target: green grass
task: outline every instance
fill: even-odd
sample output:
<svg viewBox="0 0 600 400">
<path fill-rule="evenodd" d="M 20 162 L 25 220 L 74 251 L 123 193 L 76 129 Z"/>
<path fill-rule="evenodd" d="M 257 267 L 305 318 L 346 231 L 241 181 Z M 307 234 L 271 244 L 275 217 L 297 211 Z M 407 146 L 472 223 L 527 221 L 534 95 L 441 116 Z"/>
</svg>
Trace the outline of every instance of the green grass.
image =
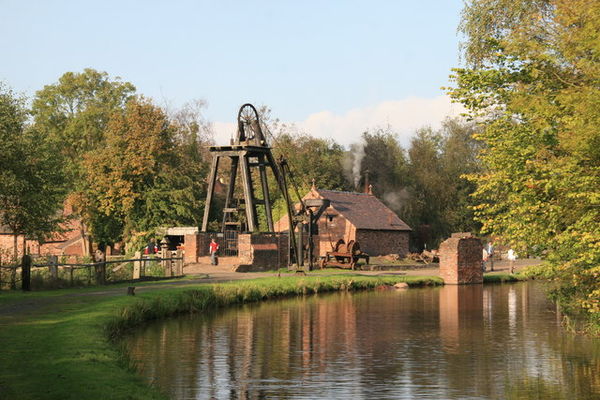
<svg viewBox="0 0 600 400">
<path fill-rule="evenodd" d="M 514 282 L 525 281 L 530 279 L 529 277 L 518 273 L 514 274 L 502 273 L 495 273 L 493 274 L 484 274 L 483 279 L 484 277 L 484 283 L 499 283 Z"/>
<path fill-rule="evenodd" d="M 286 296 L 307 295 L 338 290 L 361 290 L 398 282 L 407 282 L 410 286 L 441 285 L 441 278 L 405 276 L 371 277 L 354 275 L 339 276 L 309 276 L 255 279 L 213 285 L 201 284 L 155 289 L 140 293 L 134 297 L 124 295 L 125 290 L 117 294 L 92 294 L 92 289 L 71 289 L 62 291 L 2 294 L 7 299 L 3 305 L 18 306 L 23 303 L 33 304 L 34 311 L 19 315 L 0 315 L 0 343 L 2 343 L 0 369 L 0 399 L 151 399 L 164 397 L 156 388 L 150 387 L 132 370 L 114 340 L 129 330 L 147 321 L 190 312 L 200 313 L 207 309 Z"/>
</svg>

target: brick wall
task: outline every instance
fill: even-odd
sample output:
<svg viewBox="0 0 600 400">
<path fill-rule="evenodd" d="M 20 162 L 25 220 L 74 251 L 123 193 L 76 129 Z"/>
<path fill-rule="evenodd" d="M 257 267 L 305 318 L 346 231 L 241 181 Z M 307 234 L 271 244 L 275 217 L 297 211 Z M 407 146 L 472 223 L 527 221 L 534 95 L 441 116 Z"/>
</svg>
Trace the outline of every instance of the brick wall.
<svg viewBox="0 0 600 400">
<path fill-rule="evenodd" d="M 184 263 L 196 263 L 199 257 L 209 256 L 209 245 L 213 237 L 221 246 L 222 237 L 220 237 L 222 234 L 218 232 L 198 232 L 200 233 L 184 235 Z"/>
<path fill-rule="evenodd" d="M 371 230 L 358 230 L 356 234 L 356 241 L 358 241 L 362 251 L 367 253 L 371 256 L 375 256 L 391 254 L 398 254 L 403 257 L 408 253 L 409 245 L 409 232 L 405 231 L 393 231 Z"/>
<path fill-rule="evenodd" d="M 236 271 L 243 272 L 253 271 L 251 272 L 270 270 L 286 267 L 288 263 L 288 234 L 284 232 L 279 233 L 266 233 L 238 234 L 238 257 L 241 265 Z"/>
<path fill-rule="evenodd" d="M 458 284 L 479 283 L 483 283 L 482 262 L 482 252 L 483 248 L 480 239 L 470 236 L 470 234 L 462 234 L 458 235 L 454 235 L 442 243 L 439 248 L 440 266 L 440 275 L 446 284 Z"/>
</svg>

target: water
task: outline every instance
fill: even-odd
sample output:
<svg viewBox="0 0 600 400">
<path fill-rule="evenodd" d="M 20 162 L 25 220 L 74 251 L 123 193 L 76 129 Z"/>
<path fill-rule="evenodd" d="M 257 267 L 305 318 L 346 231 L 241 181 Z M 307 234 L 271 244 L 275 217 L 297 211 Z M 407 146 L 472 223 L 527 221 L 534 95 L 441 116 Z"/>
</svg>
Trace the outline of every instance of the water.
<svg viewBox="0 0 600 400">
<path fill-rule="evenodd" d="M 199 316 L 172 319 L 147 326 L 125 340 L 125 345 L 143 377 L 175 399 L 251 399 L 266 398 L 313 399 L 600 399 L 600 340 L 569 335 L 560 326 L 560 316 L 546 299 L 538 283 L 413 289 L 399 291 L 344 293 L 291 299 L 244 306 Z"/>
</svg>

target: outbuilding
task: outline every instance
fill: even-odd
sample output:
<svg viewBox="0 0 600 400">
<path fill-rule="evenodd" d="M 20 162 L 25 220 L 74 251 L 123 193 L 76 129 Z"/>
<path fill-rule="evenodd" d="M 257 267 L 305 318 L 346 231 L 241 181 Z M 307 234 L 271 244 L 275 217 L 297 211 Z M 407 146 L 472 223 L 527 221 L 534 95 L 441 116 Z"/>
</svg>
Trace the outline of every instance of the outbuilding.
<svg viewBox="0 0 600 400">
<path fill-rule="evenodd" d="M 330 204 L 318 221 L 318 237 L 315 241 L 315 252 L 323 257 L 333 246 L 341 238 L 347 243 L 351 240 L 359 242 L 361 250 L 372 256 L 392 254 L 398 254 L 403 257 L 409 252 L 409 234 L 411 229 L 398 215 L 372 194 L 318 189 L 314 187 L 302 199 L 328 199 Z M 286 215 L 275 224 L 275 231 L 284 231 L 288 229 L 288 219 Z"/>
</svg>

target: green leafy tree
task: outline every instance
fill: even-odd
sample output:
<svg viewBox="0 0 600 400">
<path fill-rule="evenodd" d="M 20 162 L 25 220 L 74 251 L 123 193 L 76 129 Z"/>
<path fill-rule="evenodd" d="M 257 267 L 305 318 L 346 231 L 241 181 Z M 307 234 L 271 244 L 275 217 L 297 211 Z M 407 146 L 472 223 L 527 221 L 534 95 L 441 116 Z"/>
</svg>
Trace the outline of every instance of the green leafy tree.
<svg viewBox="0 0 600 400">
<path fill-rule="evenodd" d="M 355 188 L 360 191 L 365 188 L 359 188 L 358 185 L 365 183 L 365 176 L 368 170 L 369 181 L 374 194 L 383 198 L 388 198 L 391 206 L 397 205 L 392 200 L 392 195 L 406 186 L 407 181 L 407 164 L 406 155 L 404 150 L 399 143 L 397 136 L 389 129 L 378 129 L 372 132 L 364 132 L 362 136 L 362 142 L 351 147 L 352 153 L 352 177 Z M 361 144 L 363 156 L 360 161 L 361 154 Z M 358 169 L 356 162 L 361 163 Z"/>
<path fill-rule="evenodd" d="M 42 90 L 38 91 L 32 105 L 32 112 L 37 130 L 46 135 L 57 143 L 63 155 L 70 161 L 71 167 L 76 170 L 80 164 L 81 158 L 85 153 L 102 147 L 104 143 L 104 134 L 109 118 L 113 111 L 124 108 L 125 104 L 135 92 L 135 88 L 131 83 L 121 82 L 119 78 L 111 79 L 106 72 L 100 72 L 93 69 L 86 69 L 81 73 L 67 72 L 60 77 L 57 83 L 45 86 Z"/>
<path fill-rule="evenodd" d="M 426 128 L 419 130 L 412 140 L 408 151 L 409 161 L 408 173 L 410 178 L 405 213 L 407 220 L 415 230 L 416 247 L 421 248 L 425 245 L 433 249 L 453 232 L 462 231 L 479 231 L 479 226 L 474 220 L 473 211 L 469 208 L 472 204 L 471 195 L 475 189 L 475 185 L 466 179 L 465 175 L 480 171 L 481 167 L 477 158 L 482 144 L 473 138 L 474 129 L 473 125 L 456 120 L 446 120 L 439 132 Z"/>
<path fill-rule="evenodd" d="M 473 117 L 479 118 L 484 129 L 476 136 L 486 145 L 482 153 L 484 171 L 471 177 L 478 187 L 475 196 L 479 203 L 475 212 L 485 232 L 500 235 L 523 253 L 544 254 L 549 262 L 548 270 L 558 283 L 555 293 L 567 311 L 575 313 L 584 311 L 596 327 L 600 326 L 600 201 L 600 63 L 600 2 L 585 0 L 481 0 L 468 2 L 463 12 L 462 30 L 466 38 L 464 49 L 467 67 L 455 70 L 455 87 L 449 90 L 452 97 L 465 105 Z"/>
<path fill-rule="evenodd" d="M 135 87 L 131 83 L 123 82 L 118 78 L 113 79 L 105 72 L 100 72 L 93 69 L 85 69 L 82 73 L 68 72 L 60 77 L 57 83 L 47 85 L 41 90 L 37 92 L 32 104 L 32 112 L 35 130 L 54 144 L 55 150 L 64 160 L 66 178 L 63 183 L 68 192 L 68 200 L 73 206 L 75 211 L 81 215 L 84 223 L 81 228 L 81 233 L 84 239 L 88 237 L 86 226 L 93 221 L 98 235 L 102 225 L 106 235 L 118 228 L 119 222 L 110 219 L 104 214 L 98 212 L 100 205 L 92 201 L 89 192 L 94 190 L 93 183 L 85 179 L 86 174 L 83 168 L 83 159 L 86 154 L 103 148 L 105 144 L 105 131 L 111 114 L 117 110 L 122 110 L 135 91 Z M 91 243 L 86 243 L 84 247 L 86 252 L 90 251 Z"/>
<path fill-rule="evenodd" d="M 17 258 L 17 235 L 44 241 L 54 231 L 58 229 L 58 225 L 61 220 L 60 211 L 64 195 L 62 184 L 63 178 L 61 161 L 45 136 L 27 126 L 28 112 L 24 105 L 24 101 L 16 96 L 9 90 L 0 85 L 0 143 L 2 143 L 2 153 L 0 157 L 0 224 L 6 225 L 14 234 L 14 258 Z M 12 279 L 14 287 L 14 273 Z"/>
</svg>

